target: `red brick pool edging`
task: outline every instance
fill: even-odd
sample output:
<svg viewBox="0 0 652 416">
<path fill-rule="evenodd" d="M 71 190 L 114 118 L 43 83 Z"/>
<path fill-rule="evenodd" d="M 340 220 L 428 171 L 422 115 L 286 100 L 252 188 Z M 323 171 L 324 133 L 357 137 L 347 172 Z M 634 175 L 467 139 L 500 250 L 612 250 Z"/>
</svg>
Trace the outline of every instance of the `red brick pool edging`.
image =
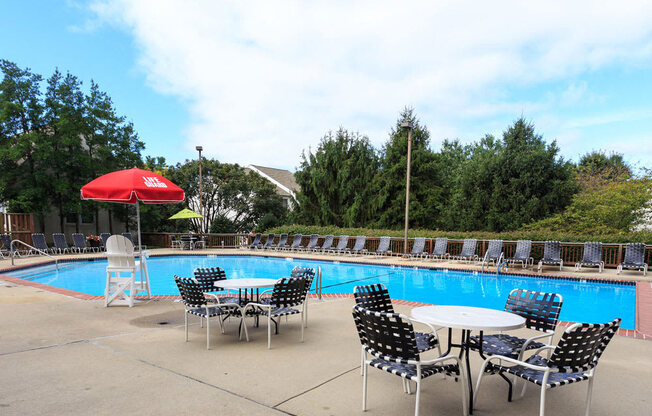
<svg viewBox="0 0 652 416">
<path fill-rule="evenodd" d="M 652 340 L 652 282 L 636 281 L 635 318 L 636 330 L 619 328 L 618 335 L 639 339 Z M 1 269 L 0 279 L 17 285 L 28 286 L 82 300 L 102 300 L 105 296 L 92 295 L 9 276 L 2 273 L 10 271 L 53 263 L 52 260 L 27 264 L 19 265 Z M 426 303 L 392 299 L 395 304 L 415 307 L 431 305 Z M 324 293 L 321 298 L 352 298 L 353 294 L 345 293 Z M 180 299 L 180 295 L 154 295 L 150 298 L 156 300 Z M 546 276 L 546 278 L 555 277 L 566 279 L 579 280 L 574 276 Z M 89 260 L 89 258 L 80 257 L 68 259 L 64 262 L 71 262 L 83 260 Z M 558 321 L 558 325 L 565 327 L 571 326 L 574 322 Z M 235 253 L 227 255 L 250 255 L 255 253 Z M 135 296 L 139 300 L 148 300 L 147 296 Z M 373 263 L 352 261 L 351 263 L 362 264 L 375 264 Z M 578 279 L 581 280 L 600 280 L 611 281 L 610 279 Z M 163 257 L 169 255 L 153 255 L 152 257 Z M 524 273 L 509 273 L 516 275 L 527 275 Z M 310 294 L 311 298 L 316 298 L 317 294 Z M 382 263 L 375 263 L 379 265 L 388 266 Z M 435 270 L 438 268 L 425 268 Z M 466 272 L 470 270 L 459 269 Z M 325 260 L 319 258 L 313 260 Z M 527 276 L 534 276 L 528 273 Z M 449 270 L 458 270 L 447 268 Z"/>
</svg>

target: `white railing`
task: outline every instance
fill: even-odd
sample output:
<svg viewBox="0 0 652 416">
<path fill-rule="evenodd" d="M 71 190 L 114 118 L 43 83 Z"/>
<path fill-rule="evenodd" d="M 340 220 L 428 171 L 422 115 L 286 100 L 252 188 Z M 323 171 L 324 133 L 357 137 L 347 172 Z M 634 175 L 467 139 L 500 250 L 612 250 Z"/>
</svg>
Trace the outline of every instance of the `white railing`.
<svg viewBox="0 0 652 416">
<path fill-rule="evenodd" d="M 11 264 L 15 266 L 14 259 L 17 250 L 14 250 L 14 243 L 20 243 L 41 254 L 45 256 L 49 257 L 54 260 L 56 269 L 58 270 L 58 261 L 56 258 L 49 254 L 43 251 L 32 246 L 21 240 L 13 240 L 10 244 Z"/>
</svg>

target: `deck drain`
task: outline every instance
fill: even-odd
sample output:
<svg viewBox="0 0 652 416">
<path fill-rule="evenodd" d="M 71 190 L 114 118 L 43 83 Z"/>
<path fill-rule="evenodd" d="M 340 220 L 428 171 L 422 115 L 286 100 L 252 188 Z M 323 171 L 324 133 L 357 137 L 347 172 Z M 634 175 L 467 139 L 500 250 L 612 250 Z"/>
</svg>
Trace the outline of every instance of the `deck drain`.
<svg viewBox="0 0 652 416">
<path fill-rule="evenodd" d="M 166 321 L 162 321 L 157 323 L 160 325 L 167 325 L 170 323 Z"/>
</svg>

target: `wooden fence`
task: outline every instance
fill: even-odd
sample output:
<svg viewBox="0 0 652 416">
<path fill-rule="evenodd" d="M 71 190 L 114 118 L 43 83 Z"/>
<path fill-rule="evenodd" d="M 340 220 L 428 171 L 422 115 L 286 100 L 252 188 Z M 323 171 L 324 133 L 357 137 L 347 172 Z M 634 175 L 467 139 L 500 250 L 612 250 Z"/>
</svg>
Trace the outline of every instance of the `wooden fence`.
<svg viewBox="0 0 652 416">
<path fill-rule="evenodd" d="M 0 214 L 0 232 L 4 234 L 10 234 L 13 241 L 14 240 L 18 240 L 23 241 L 28 244 L 32 245 L 32 240 L 31 235 L 34 231 L 34 225 L 33 214 L 23 213 L 7 213 L 5 214 Z"/>
<path fill-rule="evenodd" d="M 205 238 L 207 247 L 218 248 L 232 248 L 250 245 L 253 240 L 253 235 L 243 234 L 206 234 Z M 604 243 L 602 251 L 602 258 L 605 263 L 605 267 L 615 267 L 623 261 L 626 244 L 610 244 Z M 569 242 L 562 242 L 561 256 L 565 265 L 573 265 L 582 258 L 583 250 L 583 243 Z M 143 244 L 164 247 L 171 247 L 170 235 L 174 235 L 180 238 L 183 234 L 155 233 L 143 233 Z M 531 254 L 536 263 L 543 257 L 544 242 L 533 240 Z M 391 238 L 390 249 L 394 255 L 399 256 L 403 254 L 404 238 Z M 464 240 L 448 239 L 448 252 L 451 256 L 460 254 Z M 513 256 L 516 248 L 517 241 L 503 241 L 503 254 L 508 258 Z M 489 240 L 477 240 L 476 253 L 481 259 L 484 255 L 488 246 Z M 368 251 L 375 251 L 380 241 L 380 237 L 367 237 L 365 247 Z M 648 264 L 652 266 L 652 245 L 647 245 L 645 257 Z M 426 239 L 426 250 L 431 253 L 434 247 L 435 239 Z M 352 248 L 355 243 L 355 236 L 349 236 L 348 248 Z M 303 235 L 302 240 L 302 245 L 306 245 L 310 239 L 310 235 Z M 412 248 L 415 239 L 408 239 L 408 253 Z M 320 236 L 318 242 L 319 246 L 323 244 L 325 236 Z M 290 234 L 287 244 L 291 246 L 294 237 Z M 333 246 L 337 246 L 339 239 L 336 235 Z M 273 241 L 278 242 L 280 235 L 276 234 Z M 261 242 L 266 243 L 267 236 L 263 235 Z"/>
</svg>

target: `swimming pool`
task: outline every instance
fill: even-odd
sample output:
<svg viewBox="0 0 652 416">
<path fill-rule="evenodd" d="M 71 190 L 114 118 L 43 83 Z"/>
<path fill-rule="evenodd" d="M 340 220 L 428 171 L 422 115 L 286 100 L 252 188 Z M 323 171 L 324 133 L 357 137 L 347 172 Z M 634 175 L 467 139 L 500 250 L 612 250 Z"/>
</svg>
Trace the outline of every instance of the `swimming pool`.
<svg viewBox="0 0 652 416">
<path fill-rule="evenodd" d="M 324 293 L 352 293 L 354 286 L 381 282 L 387 286 L 392 298 L 434 304 L 475 306 L 502 309 L 509 292 L 515 288 L 559 293 L 564 297 L 560 319 L 565 321 L 606 322 L 618 317 L 623 319 L 622 328 L 635 329 L 635 286 L 604 282 L 585 282 L 578 280 L 561 280 L 511 275 L 500 275 L 391 266 L 384 266 L 272 257 L 248 256 L 163 256 L 147 259 L 152 295 L 177 295 L 178 291 L 172 276 L 192 277 L 195 267 L 222 267 L 229 278 L 257 277 L 262 278 L 274 278 L 287 277 L 294 266 L 322 268 L 322 289 Z M 64 263 L 59 271 L 50 266 L 29 268 L 6 273 L 11 276 L 57 287 L 99 296 L 104 296 L 106 260 Z"/>
</svg>

